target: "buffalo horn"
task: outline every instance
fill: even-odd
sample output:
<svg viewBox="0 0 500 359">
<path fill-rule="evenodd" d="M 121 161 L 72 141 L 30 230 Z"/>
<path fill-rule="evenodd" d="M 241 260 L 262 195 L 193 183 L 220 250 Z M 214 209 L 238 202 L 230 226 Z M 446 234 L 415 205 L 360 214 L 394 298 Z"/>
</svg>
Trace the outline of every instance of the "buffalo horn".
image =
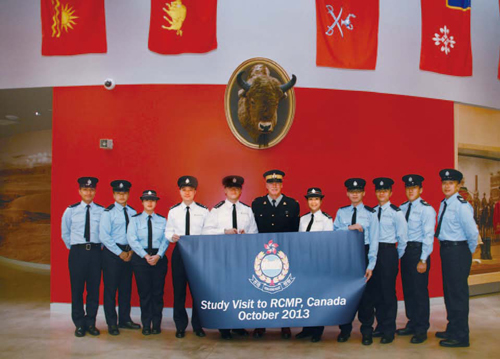
<svg viewBox="0 0 500 359">
<path fill-rule="evenodd" d="M 251 86 L 249 83 L 242 79 L 242 77 L 244 73 L 244 71 L 240 71 L 242 72 L 239 72 L 236 79 L 239 86 L 246 91 L 248 91 L 249 90 Z"/>
<path fill-rule="evenodd" d="M 280 86 L 280 87 L 283 92 L 284 93 L 291 89 L 295 84 L 297 79 L 295 75 L 292 75 L 292 79 L 287 83 L 285 84 Z"/>
</svg>

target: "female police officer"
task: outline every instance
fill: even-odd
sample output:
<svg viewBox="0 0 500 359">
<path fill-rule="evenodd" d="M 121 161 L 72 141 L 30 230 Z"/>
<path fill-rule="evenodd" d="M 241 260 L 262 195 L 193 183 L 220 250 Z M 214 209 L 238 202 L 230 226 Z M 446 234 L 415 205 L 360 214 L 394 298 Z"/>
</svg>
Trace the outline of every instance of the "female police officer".
<svg viewBox="0 0 500 359">
<path fill-rule="evenodd" d="M 166 224 L 166 218 L 154 212 L 158 199 L 156 191 L 152 190 L 145 190 L 140 198 L 141 198 L 144 208 L 143 212 L 132 217 L 128 227 L 127 238 L 130 246 L 134 253 L 132 257 L 132 265 L 135 275 L 140 300 L 141 314 L 141 319 L 143 326 L 143 335 L 157 334 L 161 333 L 161 324 L 163 305 L 163 299 L 165 279 L 168 267 L 168 261 L 164 254 L 169 244 L 164 235 Z"/>
</svg>

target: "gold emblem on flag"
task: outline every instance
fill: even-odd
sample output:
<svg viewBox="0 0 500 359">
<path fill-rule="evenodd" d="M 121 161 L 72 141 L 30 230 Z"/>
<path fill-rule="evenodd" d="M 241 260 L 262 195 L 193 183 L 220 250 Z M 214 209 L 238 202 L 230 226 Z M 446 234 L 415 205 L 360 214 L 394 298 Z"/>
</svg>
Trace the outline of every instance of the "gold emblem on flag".
<svg viewBox="0 0 500 359">
<path fill-rule="evenodd" d="M 52 18 L 53 22 L 52 29 L 52 37 L 60 38 L 61 34 L 61 31 L 64 30 L 68 33 L 68 29 L 73 29 L 73 25 L 76 25 L 75 19 L 78 19 L 78 17 L 74 16 L 75 10 L 68 4 L 61 4 L 59 0 L 51 0 L 54 7 L 54 15 Z"/>
<path fill-rule="evenodd" d="M 166 21 L 170 24 L 170 26 L 162 25 L 162 29 L 172 30 L 176 31 L 176 35 L 182 36 L 183 32 L 182 29 L 183 23 L 186 18 L 187 10 L 186 5 L 182 4 L 182 0 L 175 0 L 170 3 L 165 3 L 166 7 L 162 9 L 170 18 L 170 20 L 167 16 L 163 16 Z"/>
</svg>

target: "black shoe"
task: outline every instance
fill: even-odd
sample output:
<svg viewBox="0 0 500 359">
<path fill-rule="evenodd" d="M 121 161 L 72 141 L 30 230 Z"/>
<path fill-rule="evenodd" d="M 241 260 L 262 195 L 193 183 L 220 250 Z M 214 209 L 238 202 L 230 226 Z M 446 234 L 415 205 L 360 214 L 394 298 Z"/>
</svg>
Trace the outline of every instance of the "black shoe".
<svg viewBox="0 0 500 359">
<path fill-rule="evenodd" d="M 312 336 L 312 332 L 310 330 L 304 329 L 302 331 L 297 334 L 296 334 L 295 338 L 298 339 L 302 339 L 307 338 Z"/>
<path fill-rule="evenodd" d="M 185 331 L 183 330 L 177 330 L 175 335 L 177 339 L 178 338 L 184 338 L 185 336 Z"/>
<path fill-rule="evenodd" d="M 221 338 L 225 340 L 231 340 L 232 338 L 232 336 L 229 330 L 225 331 L 224 331 L 219 334 L 221 334 Z"/>
<path fill-rule="evenodd" d="M 136 329 L 141 329 L 141 327 L 140 325 L 135 323 L 131 321 L 123 323 L 121 323 L 119 324 L 119 328 L 129 329 L 133 329 L 138 330 Z"/>
<path fill-rule="evenodd" d="M 158 334 L 162 333 L 161 332 L 161 328 L 159 327 L 153 327 L 152 331 L 151 333 L 155 335 Z"/>
<path fill-rule="evenodd" d="M 373 342 L 372 336 L 367 335 L 363 335 L 362 338 L 362 344 L 365 345 L 371 345 Z"/>
<path fill-rule="evenodd" d="M 120 334 L 118 327 L 115 325 L 110 325 L 112 326 L 108 326 L 108 333 L 111 335 L 116 336 Z"/>
<path fill-rule="evenodd" d="M 404 327 L 406 328 L 396 330 L 396 332 L 399 336 L 403 336 L 414 335 L 415 333 L 416 332 L 412 329 L 408 327 Z"/>
<path fill-rule="evenodd" d="M 470 345 L 469 341 L 461 341 L 453 339 L 444 339 L 446 340 L 441 340 L 439 343 L 440 346 L 447 347 L 469 347 Z"/>
<path fill-rule="evenodd" d="M 151 334 L 151 329 L 148 327 L 143 327 L 142 332 L 143 335 L 147 336 Z"/>
<path fill-rule="evenodd" d="M 382 332 L 379 330 L 375 330 L 374 332 L 373 330 L 372 337 L 379 338 L 377 337 L 381 337 L 383 336 L 383 332 Z"/>
<path fill-rule="evenodd" d="M 84 337 L 86 332 L 84 327 L 78 327 L 75 329 L 75 333 L 74 333 L 76 337 Z"/>
<path fill-rule="evenodd" d="M 347 342 L 350 337 L 350 333 L 343 332 L 341 331 L 337 338 L 337 341 L 340 342 Z"/>
<path fill-rule="evenodd" d="M 311 342 L 315 343 L 321 341 L 321 335 L 313 335 L 311 339 Z"/>
<path fill-rule="evenodd" d="M 95 336 L 96 336 L 100 335 L 100 331 L 94 326 L 89 326 L 87 329 L 87 331 L 90 335 Z"/>
<path fill-rule="evenodd" d="M 422 343 L 427 340 L 427 334 L 415 334 L 411 339 L 411 341 L 410 342 L 414 344 L 418 344 Z"/>
<path fill-rule="evenodd" d="M 245 337 L 249 335 L 247 331 L 244 329 L 232 329 L 232 332 L 239 335 L 240 336 L 241 336 Z"/>
<path fill-rule="evenodd" d="M 394 338 L 394 336 L 393 336 L 386 335 L 382 336 L 380 343 L 383 344 L 388 344 L 393 342 Z"/>
<path fill-rule="evenodd" d="M 446 331 L 442 331 L 440 332 L 436 332 L 435 335 L 437 338 L 445 339 L 448 339 L 449 337 L 448 333 Z"/>
<path fill-rule="evenodd" d="M 195 335 L 199 337 L 205 337 L 206 335 L 206 334 L 203 329 L 197 329 L 199 330 L 194 330 Z"/>
<path fill-rule="evenodd" d="M 291 332 L 290 328 L 282 328 L 281 331 L 281 335 L 282 339 L 290 339 L 291 337 Z"/>
<path fill-rule="evenodd" d="M 265 328 L 258 328 L 253 331 L 253 337 L 255 338 L 259 338 L 263 337 L 266 330 Z"/>
</svg>

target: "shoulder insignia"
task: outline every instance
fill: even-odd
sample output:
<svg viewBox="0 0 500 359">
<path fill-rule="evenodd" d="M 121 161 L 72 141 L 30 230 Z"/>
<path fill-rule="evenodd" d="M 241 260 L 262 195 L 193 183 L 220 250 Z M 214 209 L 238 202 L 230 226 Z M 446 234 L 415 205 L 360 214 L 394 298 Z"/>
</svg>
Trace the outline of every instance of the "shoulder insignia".
<svg viewBox="0 0 500 359">
<path fill-rule="evenodd" d="M 155 214 L 160 217 L 165 219 L 166 218 L 162 215 L 157 213 Z"/>
<path fill-rule="evenodd" d="M 308 212 L 306 213 L 301 216 L 302 217 L 303 217 L 311 213 L 312 212 Z"/>
<path fill-rule="evenodd" d="M 169 208 L 172 209 L 173 209 L 179 206 L 180 206 L 181 203 L 178 203 Z"/>
<path fill-rule="evenodd" d="M 468 203 L 462 196 L 458 195 L 457 197 L 458 201 L 465 204 L 466 203 Z"/>
<path fill-rule="evenodd" d="M 364 205 L 364 208 L 368 211 L 372 213 L 375 213 L 376 212 L 374 208 L 370 207 L 371 206 Z"/>
<path fill-rule="evenodd" d="M 136 209 L 131 206 L 127 204 L 127 207 L 137 212 L 138 211 L 134 210 Z"/>
<path fill-rule="evenodd" d="M 99 204 L 94 202 L 94 204 L 98 206 L 99 207 L 103 208 L 105 207 Z"/>
<path fill-rule="evenodd" d="M 350 207 L 352 205 L 345 205 L 347 206 L 339 207 L 342 209 Z"/>
<path fill-rule="evenodd" d="M 81 202 L 80 202 L 73 204 L 67 207 L 70 208 L 74 208 L 78 206 Z"/>
<path fill-rule="evenodd" d="M 400 206 L 405 205 L 408 203 L 409 203 L 409 201 L 405 201 L 405 202 L 400 205 Z"/>
<path fill-rule="evenodd" d="M 332 219 L 332 217 L 328 214 L 326 212 L 322 212 L 324 216 L 325 216 L 330 219 Z"/>
<path fill-rule="evenodd" d="M 222 201 L 218 203 L 213 207 L 217 209 L 221 207 L 225 202 L 226 201 Z"/>
<path fill-rule="evenodd" d="M 399 212 L 397 211 L 401 211 L 401 209 L 395 205 L 394 204 L 390 204 L 390 207 L 396 211 Z"/>
<path fill-rule="evenodd" d="M 115 207 L 115 204 L 114 203 L 110 205 L 105 209 L 105 211 L 109 211 Z"/>
<path fill-rule="evenodd" d="M 208 209 L 205 205 L 201 204 L 202 203 L 195 202 L 197 205 L 205 209 Z"/>
<path fill-rule="evenodd" d="M 241 204 L 245 206 L 250 208 L 250 206 L 240 201 Z"/>
<path fill-rule="evenodd" d="M 430 206 L 431 205 L 424 200 L 422 199 L 420 200 L 421 204 L 422 204 L 426 206 Z"/>
<path fill-rule="evenodd" d="M 142 213 L 137 213 L 131 217 L 137 217 L 141 215 L 143 213 L 141 212 Z"/>
</svg>

